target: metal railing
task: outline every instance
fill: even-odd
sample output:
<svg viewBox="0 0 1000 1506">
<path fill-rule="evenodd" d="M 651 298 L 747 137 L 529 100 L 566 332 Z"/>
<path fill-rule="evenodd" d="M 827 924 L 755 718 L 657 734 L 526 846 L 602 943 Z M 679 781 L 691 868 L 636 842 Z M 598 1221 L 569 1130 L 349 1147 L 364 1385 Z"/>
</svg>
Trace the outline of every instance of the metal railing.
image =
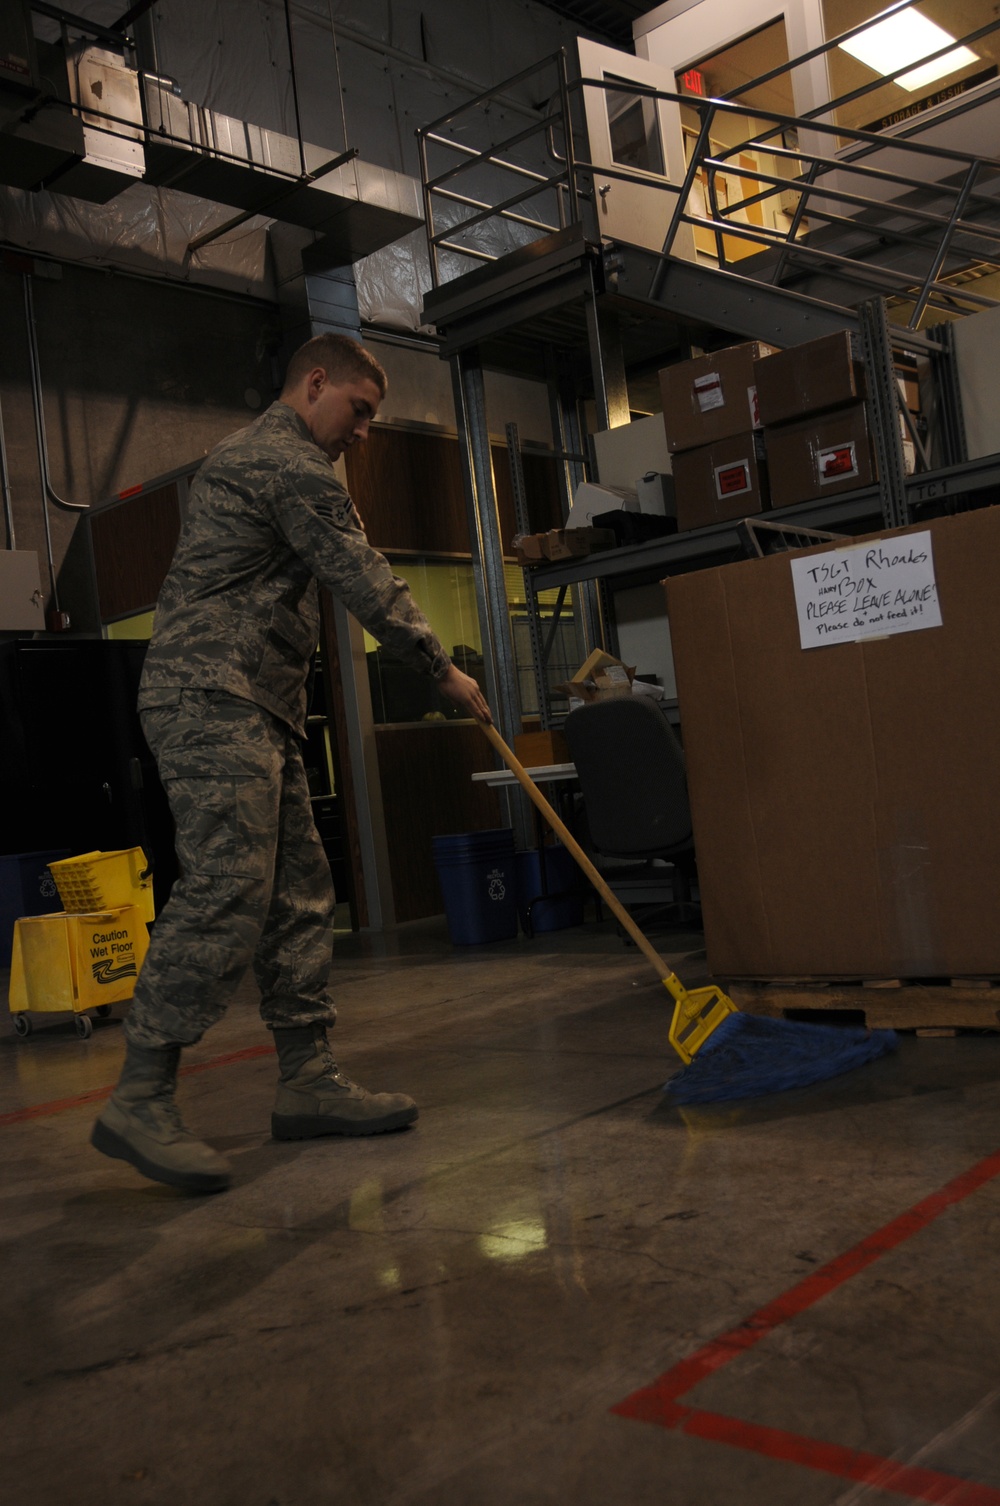
<svg viewBox="0 0 1000 1506">
<path fill-rule="evenodd" d="M 580 194 L 572 131 L 571 87 L 566 52 L 551 54 L 503 83 L 488 90 L 417 131 L 426 226 L 434 287 L 442 283 L 441 251 L 485 262 L 498 260 L 498 254 L 453 238 L 490 222 L 535 229 L 543 236 L 580 222 Z M 547 73 L 552 91 L 536 123 L 480 150 L 444 134 L 446 129 L 463 129 L 487 115 L 493 101 L 528 81 L 543 82 Z M 505 183 L 510 176 L 526 185 L 491 204 L 478 197 L 443 186 L 478 168 L 490 169 L 494 180 Z M 436 200 L 471 209 L 473 213 L 440 229 Z M 546 172 L 512 160 L 506 154 L 531 142 L 533 160 L 550 165 Z M 431 172 L 430 159 L 433 149 L 458 154 L 463 160 L 436 173 Z M 523 212 L 530 203 L 544 195 L 553 221 Z M 557 131 L 562 135 L 565 150 L 560 154 L 554 137 Z M 526 239 L 513 237 L 509 249 Z"/>
<path fill-rule="evenodd" d="M 619 78 L 569 78 L 565 53 L 554 54 L 419 131 L 427 235 L 434 285 L 443 281 L 441 253 L 488 263 L 516 246 L 590 217 L 595 240 L 602 238 L 594 213 L 594 178 L 637 183 L 673 199 L 649 295 L 655 301 L 684 225 L 708 234 L 715 252 L 701 257 L 743 278 L 781 286 L 793 276 L 826 275 L 848 290 L 855 283 L 858 302 L 874 293 L 912 305 L 906 323 L 915 330 L 929 308 L 955 314 L 990 307 L 999 301 L 954 280 L 1000 270 L 1000 158 L 912 140 L 925 118 L 892 135 L 835 123 L 831 112 L 876 90 L 928 59 L 913 61 L 800 117 L 740 102 L 757 87 L 822 55 L 918 0 L 901 0 L 889 10 L 751 81 L 727 97 L 709 99 L 645 86 Z M 698 136 L 682 182 L 612 161 L 595 163 L 575 143 L 584 140 L 582 103 L 586 90 L 622 93 L 654 105 L 662 100 L 697 113 Z M 482 119 L 498 94 L 543 75 L 551 69 L 556 82 L 538 122 L 486 147 L 470 147 L 453 134 L 483 129 Z M 505 188 L 494 202 L 461 190 L 463 171 L 488 169 Z M 711 139 L 715 124 L 751 115 L 755 134 L 719 151 Z M 784 226 L 749 223 L 748 211 L 791 193 L 796 200 Z M 1000 96 L 1000 79 L 995 88 L 934 114 L 935 125 Z M 1000 28 L 1000 18 L 929 55 L 931 61 Z M 431 174 L 430 151 L 457 153 L 463 160 Z M 905 248 L 910 265 L 903 269 L 886 264 L 891 247 Z M 465 238 L 488 225 L 499 250 Z M 532 208 L 543 194 L 549 215 Z M 442 227 L 441 200 L 448 204 L 448 224 Z M 758 165 L 747 167 L 737 160 L 752 154 Z M 723 204 L 734 184 L 740 189 L 734 201 Z M 854 307 L 849 291 L 842 294 L 845 307 Z"/>
</svg>

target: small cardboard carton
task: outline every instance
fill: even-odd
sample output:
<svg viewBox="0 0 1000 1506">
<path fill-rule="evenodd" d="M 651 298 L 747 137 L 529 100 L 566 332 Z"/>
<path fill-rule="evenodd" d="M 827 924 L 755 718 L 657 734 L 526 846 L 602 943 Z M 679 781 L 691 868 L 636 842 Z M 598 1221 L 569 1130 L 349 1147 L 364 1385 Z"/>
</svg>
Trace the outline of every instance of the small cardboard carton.
<svg viewBox="0 0 1000 1506">
<path fill-rule="evenodd" d="M 864 365 L 854 355 L 851 333 L 845 329 L 759 359 L 754 364 L 760 419 L 765 428 L 862 401 L 865 396 Z"/>
<path fill-rule="evenodd" d="M 615 535 L 609 530 L 590 527 L 553 529 L 545 536 L 547 540 L 546 546 L 548 559 L 553 561 L 584 556 L 597 551 L 612 548 L 615 542 Z"/>
<path fill-rule="evenodd" d="M 770 479 L 771 505 L 776 508 L 872 485 L 876 479 L 875 459 L 863 401 L 826 414 L 814 415 L 796 422 L 765 430 Z"/>
<path fill-rule="evenodd" d="M 518 535 L 513 541 L 512 546 L 517 562 L 523 566 L 535 565 L 548 560 L 547 545 L 547 534 L 533 534 L 529 535 Z"/>
<path fill-rule="evenodd" d="M 730 347 L 662 369 L 659 373 L 667 445 L 671 454 L 712 443 L 760 426 L 754 370 L 755 362 L 773 353 L 777 349 L 758 340 Z"/>
<path fill-rule="evenodd" d="M 768 475 L 762 435 L 754 430 L 676 455 L 674 462 L 674 481 L 676 489 L 678 530 L 685 531 L 760 513 L 769 505 Z"/>
<path fill-rule="evenodd" d="M 570 681 L 555 688 L 570 697 L 588 703 L 631 695 L 635 669 L 601 650 L 595 650 L 584 662 Z"/>
</svg>

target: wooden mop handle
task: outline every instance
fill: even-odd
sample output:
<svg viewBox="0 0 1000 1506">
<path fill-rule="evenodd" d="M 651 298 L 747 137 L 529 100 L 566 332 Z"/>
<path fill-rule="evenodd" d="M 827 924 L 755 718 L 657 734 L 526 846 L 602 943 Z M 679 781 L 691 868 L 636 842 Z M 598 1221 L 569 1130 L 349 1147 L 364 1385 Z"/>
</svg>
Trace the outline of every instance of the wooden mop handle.
<svg viewBox="0 0 1000 1506">
<path fill-rule="evenodd" d="M 493 725 L 481 722 L 482 730 L 532 801 L 541 813 L 637 946 L 656 969 L 659 979 L 664 980 L 672 975 L 672 971 L 645 937 L 572 835 Z"/>
</svg>

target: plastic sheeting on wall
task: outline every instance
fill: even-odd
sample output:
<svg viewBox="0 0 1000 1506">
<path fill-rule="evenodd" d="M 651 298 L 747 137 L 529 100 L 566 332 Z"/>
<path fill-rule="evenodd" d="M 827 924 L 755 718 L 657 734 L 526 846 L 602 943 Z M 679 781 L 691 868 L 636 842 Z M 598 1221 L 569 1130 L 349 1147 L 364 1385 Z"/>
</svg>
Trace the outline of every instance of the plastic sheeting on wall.
<svg viewBox="0 0 1000 1506">
<path fill-rule="evenodd" d="M 433 327 L 420 324 L 424 294 L 433 286 L 426 233 L 422 228 L 356 263 L 354 268 L 361 321 L 399 329 L 429 331 Z M 535 238 L 535 232 L 511 222 L 487 221 L 476 227 L 475 243 L 478 249 L 498 257 Z M 446 281 L 483 264 L 479 261 L 444 251 L 440 258 L 441 280 Z M 458 223 L 463 213 L 458 206 L 448 206 L 439 223 L 439 228 Z"/>
<path fill-rule="evenodd" d="M 95 266 L 107 266 L 215 286 L 274 300 L 276 293 L 267 256 L 266 219 L 256 217 L 188 258 L 187 247 L 194 238 L 233 217 L 233 209 L 164 188 L 153 188 L 139 182 L 103 206 L 45 191 L 34 193 L 0 187 L 0 238 L 23 249 Z"/>
</svg>

